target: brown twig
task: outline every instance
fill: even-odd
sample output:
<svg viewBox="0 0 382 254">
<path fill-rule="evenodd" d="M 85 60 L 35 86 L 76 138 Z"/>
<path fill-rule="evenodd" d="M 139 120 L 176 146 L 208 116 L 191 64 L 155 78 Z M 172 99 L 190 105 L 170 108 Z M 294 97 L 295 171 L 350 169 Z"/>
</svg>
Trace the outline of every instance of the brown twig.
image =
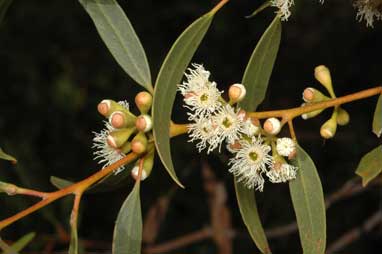
<svg viewBox="0 0 382 254">
<path fill-rule="evenodd" d="M 343 249 L 345 247 L 353 242 L 358 240 L 361 236 L 362 234 L 370 232 L 371 230 L 382 223 L 382 211 L 377 211 L 377 212 L 373 214 L 373 215 L 366 219 L 362 225 L 355 227 L 347 232 L 331 244 L 327 249 L 326 254 L 331 254 Z"/>
</svg>

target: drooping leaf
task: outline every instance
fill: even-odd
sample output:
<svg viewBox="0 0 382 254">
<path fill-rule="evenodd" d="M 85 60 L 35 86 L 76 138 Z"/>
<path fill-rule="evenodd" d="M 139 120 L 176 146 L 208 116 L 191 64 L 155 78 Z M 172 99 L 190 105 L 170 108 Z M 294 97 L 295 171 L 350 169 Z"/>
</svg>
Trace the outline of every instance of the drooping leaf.
<svg viewBox="0 0 382 254">
<path fill-rule="evenodd" d="M 289 182 L 290 192 L 297 220 L 301 244 L 303 249 L 303 253 L 310 254 L 321 254 L 325 253 L 326 241 L 326 214 L 323 191 L 320 179 L 315 166 L 312 160 L 306 152 L 298 145 L 297 151 L 297 155 L 292 164 L 299 168 L 298 169 L 297 178 Z"/>
<path fill-rule="evenodd" d="M 193 56 L 210 25 L 214 15 L 214 12 L 209 12 L 192 23 L 177 39 L 168 53 L 162 65 L 156 81 L 152 110 L 153 122 L 153 131 L 156 148 L 162 162 L 170 175 L 177 184 L 183 187 L 176 175 L 173 165 L 171 156 L 169 131 L 173 104 L 176 95 L 177 85 L 181 80 L 183 75 Z"/>
<path fill-rule="evenodd" d="M 382 146 L 378 146 L 370 152 L 365 155 L 361 160 L 356 170 L 356 174 L 362 177 L 362 182 L 363 186 L 365 186 L 372 180 L 382 172 Z"/>
<path fill-rule="evenodd" d="M 132 191 L 127 198 L 123 204 L 119 212 L 116 222 L 114 230 L 113 243 L 113 254 L 141 254 L 142 227 L 141 207 L 140 200 L 140 184 L 141 183 L 137 182 L 134 187 Z"/>
<path fill-rule="evenodd" d="M 10 246 L 10 250 L 4 251 L 3 254 L 13 254 L 21 251 L 32 241 L 36 234 L 33 232 L 32 232 L 25 235 L 19 239 L 14 243 Z"/>
<path fill-rule="evenodd" d="M 281 35 L 281 24 L 280 19 L 277 15 L 260 39 L 250 58 L 243 76 L 242 83 L 246 88 L 247 92 L 245 97 L 241 103 L 240 101 L 240 106 L 247 110 L 255 110 L 257 107 L 264 99 L 277 54 L 279 48 Z"/>
<path fill-rule="evenodd" d="M 375 110 L 374 114 L 373 123 L 373 127 L 372 125 L 373 131 L 378 137 L 381 137 L 382 131 L 382 93 L 379 97 Z"/>
<path fill-rule="evenodd" d="M 115 0 L 79 0 L 92 19 L 102 39 L 115 59 L 128 75 L 129 75 L 139 84 L 151 92 L 153 88 L 152 87 L 151 76 L 149 67 L 145 52 L 138 37 L 135 32 L 132 25 L 122 9 Z"/>
<path fill-rule="evenodd" d="M 241 182 L 238 182 L 238 179 L 235 177 L 234 181 L 237 200 L 241 215 L 246 226 L 250 234 L 256 245 L 262 253 L 271 253 L 265 234 L 263 227 L 260 220 L 258 212 L 256 203 L 254 190 L 246 188 Z"/>
<path fill-rule="evenodd" d="M 7 11 L 13 0 L 0 0 L 0 24 L 1 24 Z"/>
<path fill-rule="evenodd" d="M 0 159 L 11 161 L 11 162 L 16 163 L 17 161 L 14 157 L 6 153 L 0 148 Z"/>
<path fill-rule="evenodd" d="M 257 8 L 250 15 L 246 16 L 246 18 L 252 18 L 264 10 L 271 5 L 271 2 L 270 1 L 266 1 L 263 3 Z"/>
</svg>

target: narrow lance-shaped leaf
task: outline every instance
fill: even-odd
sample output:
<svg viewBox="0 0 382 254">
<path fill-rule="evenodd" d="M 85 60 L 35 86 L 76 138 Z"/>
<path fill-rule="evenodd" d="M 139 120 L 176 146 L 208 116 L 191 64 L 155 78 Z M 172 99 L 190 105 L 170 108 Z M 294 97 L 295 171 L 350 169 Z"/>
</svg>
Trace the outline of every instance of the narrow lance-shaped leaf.
<svg viewBox="0 0 382 254">
<path fill-rule="evenodd" d="M 251 56 L 247 66 L 241 83 L 246 87 L 247 92 L 245 97 L 239 105 L 247 110 L 255 110 L 257 107 L 264 99 L 277 54 L 279 48 L 281 35 L 281 24 L 280 19 L 277 15 L 263 34 Z"/>
<path fill-rule="evenodd" d="M 378 137 L 381 137 L 382 131 L 382 93 L 379 97 L 375 110 L 374 114 L 373 123 L 373 127 L 372 125 L 373 131 Z"/>
<path fill-rule="evenodd" d="M 362 182 L 363 186 L 365 186 L 372 180 L 382 172 L 382 146 L 378 146 L 370 152 L 365 155 L 361 160 L 356 170 L 356 174 L 362 177 Z"/>
<path fill-rule="evenodd" d="M 6 153 L 0 148 L 0 159 L 6 160 L 10 161 L 14 163 L 18 161 L 12 156 Z"/>
<path fill-rule="evenodd" d="M 7 11 L 13 0 L 0 0 L 0 24 L 1 24 Z"/>
<path fill-rule="evenodd" d="M 235 184 L 236 195 L 241 215 L 246 226 L 250 234 L 256 245 L 262 253 L 271 253 L 265 234 L 263 227 L 260 220 L 257 208 L 254 191 L 253 189 L 248 189 L 242 182 L 238 182 L 237 176 L 234 180 Z"/>
<path fill-rule="evenodd" d="M 277 15 L 273 21 L 264 33 L 258 43 L 247 65 L 242 81 L 247 90 L 246 98 L 239 104 L 244 110 L 255 110 L 259 103 L 263 100 L 276 57 L 280 42 L 281 34 L 281 24 Z M 235 177 L 235 187 L 237 199 L 241 214 L 244 222 L 249 232 L 257 247 L 264 253 L 270 253 L 270 250 L 258 212 L 256 204 L 255 194 L 253 189 L 248 189 L 240 183 L 237 183 L 237 179 Z"/>
<path fill-rule="evenodd" d="M 115 0 L 79 0 L 92 19 L 102 39 L 115 59 L 128 75 L 130 75 L 135 81 L 148 90 L 152 92 L 151 76 L 149 67 L 145 52 L 134 30 L 132 25 L 122 9 Z"/>
<path fill-rule="evenodd" d="M 177 39 L 168 53 L 162 65 L 156 81 L 153 103 L 152 113 L 153 119 L 153 131 L 156 148 L 162 162 L 170 175 L 177 184 L 183 187 L 176 175 L 173 165 L 170 148 L 170 139 L 169 132 L 173 103 L 175 99 L 177 88 L 177 84 L 181 81 L 182 77 L 194 54 L 210 25 L 216 11 L 213 10 L 193 22 Z"/>
<path fill-rule="evenodd" d="M 297 220 L 301 244 L 303 249 L 303 253 L 310 254 L 321 254 L 325 253 L 326 239 L 326 214 L 323 191 L 320 179 L 315 166 L 312 160 L 306 152 L 298 145 L 297 152 L 297 157 L 293 160 L 293 164 L 298 168 L 297 178 L 289 182 L 290 192 Z"/>
<path fill-rule="evenodd" d="M 140 198 L 140 183 L 136 182 L 135 186 L 123 204 L 119 212 L 114 230 L 113 243 L 113 254 L 141 254 L 142 227 L 141 207 Z"/>
<path fill-rule="evenodd" d="M 266 1 L 263 3 L 250 14 L 251 15 L 246 16 L 246 18 L 252 18 L 264 10 L 268 7 L 271 6 L 271 2 L 270 1 Z"/>
</svg>

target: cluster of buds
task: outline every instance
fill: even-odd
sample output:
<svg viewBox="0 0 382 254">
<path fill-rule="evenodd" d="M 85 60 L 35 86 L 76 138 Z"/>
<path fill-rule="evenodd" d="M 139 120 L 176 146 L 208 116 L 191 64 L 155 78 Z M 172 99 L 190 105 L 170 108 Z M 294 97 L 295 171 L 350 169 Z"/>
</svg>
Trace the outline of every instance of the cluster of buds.
<svg viewBox="0 0 382 254">
<path fill-rule="evenodd" d="M 189 68 L 186 74 L 187 80 L 179 86 L 179 90 L 184 97 L 185 107 L 191 112 L 188 112 L 190 122 L 189 129 L 190 142 L 197 141 L 196 146 L 200 152 L 206 148 L 207 154 L 218 148 L 219 152 L 223 143 L 226 143 L 226 149 L 235 156 L 229 160 L 230 172 L 237 176 L 238 181 L 242 182 L 249 188 L 255 188 L 262 191 L 265 182 L 264 175 L 268 177 L 271 182 L 276 183 L 289 181 L 295 178 L 297 168 L 287 163 L 286 160 L 293 158 L 296 153 L 296 146 L 294 141 L 289 138 L 283 138 L 279 139 L 275 137 L 281 131 L 281 124 L 279 120 L 275 118 L 266 119 L 262 128 L 259 120 L 248 116 L 244 110 L 240 110 L 236 104 L 243 100 L 246 94 L 246 88 L 241 84 L 234 84 L 229 87 L 228 94 L 228 102 L 221 96 L 222 92 L 217 89 L 217 83 L 209 81 L 210 72 L 206 71 L 202 65 L 193 64 L 193 68 Z"/>
<path fill-rule="evenodd" d="M 152 95 L 144 91 L 137 94 L 135 98 L 135 103 L 141 114 L 135 115 L 130 111 L 129 104 L 125 101 L 117 102 L 109 99 L 103 100 L 97 105 L 98 112 L 106 118 L 105 125 L 105 129 L 99 133 L 95 133 L 93 148 L 97 149 L 94 153 L 96 159 L 100 159 L 98 163 L 103 163 L 105 167 L 112 164 L 124 157 L 127 153 L 131 152 L 142 155 L 143 167 L 141 181 L 148 177 L 152 170 L 154 158 L 154 145 L 148 141 L 152 138 L 152 119 L 149 114 L 152 104 Z M 138 161 L 131 171 L 132 177 L 137 178 L 139 166 Z M 122 166 L 115 171 L 116 174 L 126 169 Z"/>
<path fill-rule="evenodd" d="M 304 106 L 336 98 L 333 88 L 331 76 L 329 69 L 325 66 L 321 65 L 315 68 L 314 76 L 319 82 L 326 89 L 330 96 L 325 95 L 318 90 L 314 88 L 310 87 L 306 88 L 303 92 L 303 96 L 304 103 L 301 105 Z M 343 126 L 348 124 L 350 120 L 350 116 L 346 110 L 338 106 L 334 108 L 333 112 L 330 118 L 321 126 L 320 133 L 323 138 L 328 139 L 333 138 L 335 134 L 337 129 L 337 125 Z M 303 114 L 302 117 L 304 120 L 315 117 L 323 111 L 323 109 L 318 110 Z"/>
</svg>

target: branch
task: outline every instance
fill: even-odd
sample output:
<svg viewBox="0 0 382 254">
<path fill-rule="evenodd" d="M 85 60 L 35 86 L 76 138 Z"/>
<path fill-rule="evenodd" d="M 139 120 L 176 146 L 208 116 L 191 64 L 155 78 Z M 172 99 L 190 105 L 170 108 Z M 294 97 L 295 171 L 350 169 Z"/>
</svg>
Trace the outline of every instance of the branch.
<svg viewBox="0 0 382 254">
<path fill-rule="evenodd" d="M 81 194 L 88 188 L 92 185 L 111 173 L 119 167 L 131 162 L 138 158 L 138 155 L 134 153 L 130 153 L 120 160 L 98 171 L 94 174 L 83 180 L 67 187 L 54 192 L 44 193 L 44 199 L 24 210 L 4 220 L 0 221 L 0 231 L 11 224 L 20 219 L 42 208 L 58 199 L 71 194 Z"/>
<path fill-rule="evenodd" d="M 378 211 L 371 216 L 361 225 L 357 227 L 355 227 L 343 235 L 328 247 L 327 250 L 326 254 L 331 254 L 336 252 L 342 249 L 353 242 L 359 239 L 362 234 L 370 232 L 373 228 L 382 223 L 382 211 Z"/>
</svg>

